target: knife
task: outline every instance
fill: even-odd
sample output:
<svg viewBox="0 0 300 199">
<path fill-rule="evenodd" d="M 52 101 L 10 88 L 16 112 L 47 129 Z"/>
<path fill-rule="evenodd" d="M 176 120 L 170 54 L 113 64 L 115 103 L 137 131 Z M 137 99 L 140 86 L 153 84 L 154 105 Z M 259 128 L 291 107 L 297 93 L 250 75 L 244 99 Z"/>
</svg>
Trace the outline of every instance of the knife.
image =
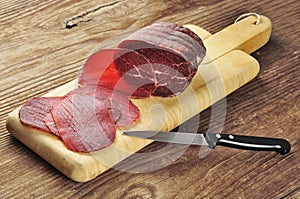
<svg viewBox="0 0 300 199">
<path fill-rule="evenodd" d="M 122 133 L 129 136 L 153 140 L 155 141 L 172 143 L 194 145 L 206 145 L 210 148 L 214 148 L 219 145 L 220 146 L 242 149 L 250 150 L 269 151 L 275 151 L 283 155 L 289 152 L 291 147 L 289 142 L 287 140 L 278 138 L 271 138 L 251 136 L 238 135 L 230 134 L 212 133 L 200 134 L 196 133 L 176 132 L 168 132 L 146 131 L 129 131 Z"/>
</svg>

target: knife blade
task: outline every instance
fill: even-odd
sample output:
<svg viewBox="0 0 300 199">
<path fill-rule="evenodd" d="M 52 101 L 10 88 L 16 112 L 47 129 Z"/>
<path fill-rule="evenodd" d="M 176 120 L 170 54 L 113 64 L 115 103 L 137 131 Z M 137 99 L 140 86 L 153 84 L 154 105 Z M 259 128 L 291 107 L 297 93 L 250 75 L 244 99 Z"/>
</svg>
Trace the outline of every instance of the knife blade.
<svg viewBox="0 0 300 199">
<path fill-rule="evenodd" d="M 194 145 L 206 145 L 212 149 L 219 145 L 220 146 L 242 149 L 250 150 L 269 151 L 275 151 L 283 155 L 289 152 L 291 147 L 289 142 L 287 140 L 279 138 L 272 138 L 252 136 L 239 135 L 218 133 L 211 133 L 201 134 L 197 133 L 177 132 L 169 132 L 147 131 L 128 131 L 122 133 L 129 136 L 153 140 L 155 141 L 172 143 Z"/>
</svg>

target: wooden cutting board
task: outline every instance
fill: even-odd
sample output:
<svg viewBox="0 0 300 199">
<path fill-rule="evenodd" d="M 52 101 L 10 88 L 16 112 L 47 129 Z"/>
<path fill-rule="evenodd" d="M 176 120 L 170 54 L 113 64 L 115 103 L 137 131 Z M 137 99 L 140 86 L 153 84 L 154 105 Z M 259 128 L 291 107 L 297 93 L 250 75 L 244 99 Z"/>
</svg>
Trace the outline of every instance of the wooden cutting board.
<svg viewBox="0 0 300 199">
<path fill-rule="evenodd" d="M 132 101 L 139 107 L 141 113 L 139 121 L 133 126 L 123 129 L 118 129 L 115 142 L 110 146 L 102 150 L 91 153 L 84 153 L 72 152 L 65 147 L 62 141 L 55 136 L 32 128 L 27 127 L 21 124 L 18 116 L 19 108 L 10 113 L 7 119 L 7 129 L 11 134 L 39 155 L 64 174 L 75 181 L 81 182 L 85 182 L 92 179 L 150 143 L 152 141 L 129 137 L 122 134 L 122 130 L 154 130 L 169 131 L 191 118 L 214 103 L 223 98 L 251 80 L 259 73 L 259 63 L 252 57 L 249 54 L 260 48 L 269 40 L 271 32 L 271 22 L 267 17 L 261 16 L 261 22 L 255 26 L 257 18 L 253 16 L 249 16 L 213 35 L 198 26 L 190 25 L 184 25 L 192 30 L 202 38 L 207 49 L 207 54 L 191 84 L 183 93 L 176 97 L 163 98 L 157 97 L 152 97 L 145 99 L 136 99 Z M 61 96 L 66 94 L 77 86 L 77 79 L 60 87 L 45 95 L 46 96 Z"/>
</svg>

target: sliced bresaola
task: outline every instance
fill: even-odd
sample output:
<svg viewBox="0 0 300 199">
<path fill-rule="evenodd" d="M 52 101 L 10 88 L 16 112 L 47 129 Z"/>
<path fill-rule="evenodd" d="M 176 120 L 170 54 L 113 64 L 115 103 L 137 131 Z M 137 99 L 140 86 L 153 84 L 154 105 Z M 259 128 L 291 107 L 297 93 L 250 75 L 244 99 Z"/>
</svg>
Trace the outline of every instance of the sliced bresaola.
<svg viewBox="0 0 300 199">
<path fill-rule="evenodd" d="M 124 54 L 133 54 L 134 62 L 138 65 L 142 65 L 150 62 L 145 58 L 145 57 L 131 50 L 123 49 L 119 49 L 106 49 L 100 50 L 89 57 L 84 66 L 80 74 L 78 82 L 80 86 L 85 87 L 91 87 L 100 86 L 123 93 L 124 95 L 129 96 L 134 92 L 134 87 L 131 85 L 121 77 L 120 72 L 116 68 L 115 63 L 116 58 L 116 54 L 120 56 Z"/>
<path fill-rule="evenodd" d="M 91 96 L 100 101 L 102 101 L 109 110 L 112 117 L 114 121 L 118 127 L 122 127 L 130 125 L 136 122 L 139 117 L 139 111 L 138 107 L 133 104 L 130 99 L 117 91 L 103 87 L 99 86 L 88 86 L 90 87 L 86 87 L 78 88 L 68 93 L 68 97 L 69 96 L 76 94 L 85 95 Z"/>
<path fill-rule="evenodd" d="M 182 26 L 171 23 L 162 22 L 156 23 L 141 29 L 133 33 L 120 43 L 116 49 L 106 49 L 98 51 L 89 58 L 85 64 L 79 79 L 79 84 L 83 86 L 98 85 L 118 91 L 128 96 L 136 98 L 145 98 L 151 95 L 165 97 L 177 95 L 184 91 L 191 81 L 196 72 L 198 67 L 205 55 L 205 48 L 200 38 L 192 31 Z"/>
<path fill-rule="evenodd" d="M 133 104 L 131 100 L 127 97 L 123 95 L 116 91 L 108 90 L 107 89 L 107 94 L 110 95 L 112 109 L 112 115 L 115 120 L 117 126 L 119 127 L 123 127 L 131 125 L 135 123 L 138 119 L 140 115 L 140 112 L 137 106 Z M 103 88 L 97 88 L 100 89 L 96 92 L 98 93 L 103 93 Z M 117 114 L 121 113 L 120 114 L 120 115 Z"/>
<path fill-rule="evenodd" d="M 49 128 L 47 126 L 44 121 L 45 116 L 50 113 L 50 108 L 56 103 L 62 99 L 64 98 L 62 97 L 35 97 L 26 103 L 22 106 L 19 112 L 19 117 L 22 124 L 29 126 L 46 132 L 50 132 Z"/>
<path fill-rule="evenodd" d="M 67 96 L 62 100 L 54 105 L 52 109 L 51 108 L 51 113 L 57 128 L 60 137 L 68 148 L 73 151 L 82 152 L 89 152 L 102 149 L 112 144 L 115 138 L 116 128 L 113 120 L 111 117 L 109 110 L 103 101 L 98 100 L 94 97 L 89 95 L 76 94 L 72 94 Z"/>
<path fill-rule="evenodd" d="M 75 89 L 63 97 L 46 97 L 34 98 L 22 106 L 20 110 L 19 115 L 21 122 L 26 125 L 46 132 L 50 132 L 60 137 L 68 148 L 74 151 L 87 152 L 101 149 L 108 146 L 113 142 L 115 135 L 115 130 L 116 126 L 122 127 L 130 125 L 137 121 L 139 117 L 139 109 L 131 102 L 129 98 L 113 90 L 102 87 L 85 87 Z"/>
<path fill-rule="evenodd" d="M 56 125 L 51 113 L 51 111 L 50 111 L 52 107 L 51 107 L 48 114 L 47 113 L 43 120 L 46 125 L 51 133 L 55 134 L 55 135 L 59 136 L 59 133 Z M 59 102 L 60 101 L 56 102 L 59 103 Z M 54 105 L 57 103 L 53 104 Z"/>
<path fill-rule="evenodd" d="M 198 67 L 205 55 L 205 48 L 200 38 L 194 33 L 188 29 L 172 23 L 161 22 L 150 25 L 135 32 L 130 35 L 118 45 L 118 48 L 124 48 L 133 50 L 144 56 L 152 64 L 140 64 L 142 65 L 135 64 L 135 60 L 132 56 L 132 53 L 128 53 L 116 56 L 115 61 L 116 62 L 115 67 L 127 82 L 131 85 L 139 84 L 139 88 L 132 96 L 137 98 L 146 97 L 139 94 L 147 92 L 151 95 L 166 97 L 181 94 L 189 84 L 196 72 Z"/>
<path fill-rule="evenodd" d="M 132 103 L 128 97 L 143 98 L 152 95 L 166 97 L 180 94 L 188 86 L 205 54 L 205 49 L 201 40 L 198 36 L 188 29 L 171 23 L 157 23 L 144 28 L 134 33 L 119 44 L 118 48 L 112 49 L 101 50 L 91 56 L 87 61 L 79 77 L 79 85 L 83 87 L 76 89 L 64 97 L 52 98 L 36 98 L 30 101 L 23 106 L 20 111 L 20 118 L 22 123 L 35 128 L 45 131 L 51 131 L 62 139 L 68 148 L 75 151 L 87 152 L 101 149 L 108 146 L 114 141 L 115 137 L 116 125 L 120 127 L 129 125 L 135 122 L 139 116 L 139 109 Z"/>
</svg>

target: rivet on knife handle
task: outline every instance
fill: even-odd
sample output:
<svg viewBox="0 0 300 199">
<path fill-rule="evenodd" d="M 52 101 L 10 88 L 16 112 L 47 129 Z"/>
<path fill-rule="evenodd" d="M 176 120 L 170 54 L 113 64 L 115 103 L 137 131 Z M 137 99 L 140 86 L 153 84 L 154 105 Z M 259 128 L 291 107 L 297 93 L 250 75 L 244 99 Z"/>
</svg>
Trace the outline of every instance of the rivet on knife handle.
<svg viewBox="0 0 300 199">
<path fill-rule="evenodd" d="M 250 136 L 234 135 L 230 134 L 212 133 L 206 133 L 205 136 L 210 148 L 214 148 L 218 145 L 220 146 L 224 146 L 234 148 L 251 150 L 270 151 L 275 151 L 283 155 L 289 152 L 291 147 L 289 142 L 287 140 L 276 138 L 270 138 L 260 137 Z"/>
</svg>

